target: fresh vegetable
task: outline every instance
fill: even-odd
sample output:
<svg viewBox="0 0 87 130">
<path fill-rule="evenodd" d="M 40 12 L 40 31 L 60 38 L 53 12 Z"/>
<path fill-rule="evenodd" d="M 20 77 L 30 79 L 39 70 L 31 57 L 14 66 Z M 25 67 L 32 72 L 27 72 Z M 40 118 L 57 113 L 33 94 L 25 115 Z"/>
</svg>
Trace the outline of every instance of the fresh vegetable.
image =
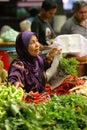
<svg viewBox="0 0 87 130">
<path fill-rule="evenodd" d="M 72 75 L 76 75 L 77 76 L 78 75 L 77 66 L 79 65 L 79 61 L 77 60 L 75 59 L 77 58 L 68 58 L 62 57 L 60 60 L 60 66 L 65 72 L 66 73 L 70 75 L 71 74 Z"/>
<path fill-rule="evenodd" d="M 22 100 L 22 98 L 24 93 L 22 88 L 21 87 L 17 89 L 14 85 L 9 84 L 7 85 L 0 85 L 0 118 L 2 118 L 5 113 L 6 112 L 3 108 L 4 105 L 11 100 L 20 100 L 18 101 Z"/>
<path fill-rule="evenodd" d="M 22 88 L 20 88 L 16 89 L 14 85 L 9 84 L 7 85 L 0 85 L 0 130 L 87 130 L 87 98 L 79 94 L 62 95 L 60 96 L 53 94 L 51 98 L 47 98 L 49 99 L 45 102 L 40 102 L 37 104 L 33 102 L 28 103 L 23 101 L 22 99 L 24 96 L 24 92 Z M 31 97 L 36 99 L 36 94 L 38 98 L 39 95 L 40 96 L 36 91 L 36 93 L 32 93 L 31 91 Z M 48 88 L 49 85 L 47 85 L 47 90 L 51 91 Z"/>
<path fill-rule="evenodd" d="M 74 94 L 70 95 L 58 96 L 56 94 L 52 96 L 52 98 L 47 102 L 43 102 L 38 104 L 30 103 L 26 103 L 22 101 L 14 100 L 15 101 L 10 100 L 9 103 L 7 100 L 6 104 L 4 104 L 3 108 L 5 112 L 5 113 L 0 120 L 0 129 L 3 130 L 43 130 L 41 129 L 48 130 L 86 130 L 87 128 L 87 99 L 85 99 L 82 95 Z"/>
<path fill-rule="evenodd" d="M 81 79 L 80 80 L 77 76 L 73 75 L 68 75 L 60 85 L 52 90 L 51 89 L 50 85 L 48 84 L 46 84 L 45 88 L 47 92 L 51 95 L 55 94 L 56 92 L 57 95 L 61 95 L 70 94 L 70 89 L 71 89 L 77 86 L 83 85 L 85 82 L 85 80 Z"/>
<path fill-rule="evenodd" d="M 51 96 L 49 94 L 45 92 L 40 94 L 41 93 L 37 92 L 30 91 L 29 93 L 25 93 L 22 100 L 29 103 L 29 102 L 33 102 L 37 104 L 40 102 L 44 101 Z"/>
</svg>

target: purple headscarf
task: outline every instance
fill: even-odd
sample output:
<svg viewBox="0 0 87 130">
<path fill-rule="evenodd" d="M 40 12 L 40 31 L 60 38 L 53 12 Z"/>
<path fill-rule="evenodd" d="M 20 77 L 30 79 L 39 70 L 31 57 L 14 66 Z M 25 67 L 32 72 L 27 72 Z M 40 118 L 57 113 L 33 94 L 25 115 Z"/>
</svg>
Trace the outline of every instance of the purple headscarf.
<svg viewBox="0 0 87 130">
<path fill-rule="evenodd" d="M 33 34 L 34 35 L 36 34 L 32 32 L 23 32 L 22 35 L 22 39 L 24 44 L 27 50 L 29 42 Z"/>
</svg>

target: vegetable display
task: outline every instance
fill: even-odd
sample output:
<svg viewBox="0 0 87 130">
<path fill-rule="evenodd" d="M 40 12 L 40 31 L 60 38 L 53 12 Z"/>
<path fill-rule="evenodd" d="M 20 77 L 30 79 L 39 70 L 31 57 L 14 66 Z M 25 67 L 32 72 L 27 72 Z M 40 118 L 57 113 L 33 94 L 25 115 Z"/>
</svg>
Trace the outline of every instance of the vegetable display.
<svg viewBox="0 0 87 130">
<path fill-rule="evenodd" d="M 52 92 L 57 94 L 58 95 L 63 95 L 71 93 L 69 91 L 69 90 L 77 86 L 82 85 L 83 85 L 85 81 L 80 79 L 78 79 L 78 77 L 74 75 L 71 75 L 67 76 L 67 78 L 59 85 L 61 86 L 59 86 L 54 89 L 53 90 Z"/>
<path fill-rule="evenodd" d="M 63 56 L 60 61 L 60 65 L 63 70 L 68 74 L 70 75 L 71 74 L 78 76 L 78 73 L 77 68 L 79 64 L 79 61 L 74 58 L 66 58 Z"/>
<path fill-rule="evenodd" d="M 37 104 L 33 102 L 28 103 L 23 101 L 24 93 L 22 89 L 20 88 L 16 89 L 13 85 L 9 84 L 7 86 L 5 85 L 0 85 L 0 130 L 44 130 L 42 129 L 47 130 L 87 130 L 87 99 L 81 95 L 79 94 L 69 94 L 58 96 L 55 94 L 54 94 L 49 98 L 43 101 L 45 102 L 40 102 Z"/>
<path fill-rule="evenodd" d="M 23 89 L 21 88 L 16 89 L 14 86 L 14 85 L 9 84 L 7 85 L 0 85 L 0 118 L 2 118 L 6 111 L 3 109 L 4 105 L 5 105 L 11 100 L 16 100 L 20 101 L 22 99 L 24 92 L 23 94 Z"/>
</svg>

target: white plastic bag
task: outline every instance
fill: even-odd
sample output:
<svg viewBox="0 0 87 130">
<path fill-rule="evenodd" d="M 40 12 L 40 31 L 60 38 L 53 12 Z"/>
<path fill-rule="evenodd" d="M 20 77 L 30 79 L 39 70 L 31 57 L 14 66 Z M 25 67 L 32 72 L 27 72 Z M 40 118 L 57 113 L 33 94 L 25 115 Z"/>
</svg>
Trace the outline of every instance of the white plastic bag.
<svg viewBox="0 0 87 130">
<path fill-rule="evenodd" d="M 59 54 L 55 56 L 50 68 L 46 71 L 47 81 L 51 86 L 51 89 L 53 89 L 59 86 L 63 81 L 66 77 L 67 75 L 61 68 L 59 64 L 61 57 L 62 59 L 62 54 Z"/>
<path fill-rule="evenodd" d="M 76 56 L 83 56 L 87 55 L 87 39 L 82 36 L 83 35 L 77 34 L 69 34 L 65 35 L 60 35 L 55 38 L 53 43 L 53 47 L 57 47 L 62 49 L 62 53 L 72 54 Z"/>
</svg>

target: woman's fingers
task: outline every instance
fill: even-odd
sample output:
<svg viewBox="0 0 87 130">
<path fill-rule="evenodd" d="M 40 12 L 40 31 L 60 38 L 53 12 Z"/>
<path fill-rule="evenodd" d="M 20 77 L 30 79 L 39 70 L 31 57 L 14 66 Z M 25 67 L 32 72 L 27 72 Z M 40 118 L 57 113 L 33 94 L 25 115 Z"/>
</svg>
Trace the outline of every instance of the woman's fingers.
<svg viewBox="0 0 87 130">
<path fill-rule="evenodd" d="M 16 82 L 15 85 L 16 88 L 20 87 L 24 87 L 24 85 L 20 82 Z"/>
<path fill-rule="evenodd" d="M 60 54 L 62 50 L 63 49 L 53 48 L 49 53 L 49 55 L 53 58 L 56 54 Z"/>
</svg>

